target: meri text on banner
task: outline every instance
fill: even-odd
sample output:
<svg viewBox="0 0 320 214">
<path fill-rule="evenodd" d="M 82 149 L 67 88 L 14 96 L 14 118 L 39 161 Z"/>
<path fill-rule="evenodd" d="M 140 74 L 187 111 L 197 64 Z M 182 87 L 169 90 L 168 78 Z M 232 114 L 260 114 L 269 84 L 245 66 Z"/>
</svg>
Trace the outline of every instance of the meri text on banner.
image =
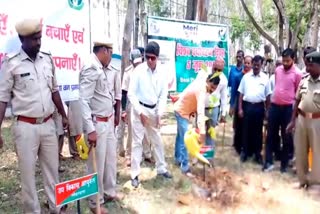
<svg viewBox="0 0 320 214">
<path fill-rule="evenodd" d="M 64 101 L 75 100 L 79 98 L 79 72 L 83 64 L 85 59 L 90 54 L 89 27 L 89 7 L 88 0 L 27 0 L 0 0 L 0 62 L 8 54 L 13 55 L 19 52 L 21 44 L 15 29 L 15 24 L 19 21 L 25 18 L 42 18 L 42 40 L 41 51 L 51 53 L 55 67 L 55 71 L 61 96 Z"/>
<path fill-rule="evenodd" d="M 159 59 L 168 77 L 168 82 L 169 90 L 172 91 L 182 92 L 196 77 L 198 72 L 201 68 L 201 64 L 205 64 L 210 70 L 216 58 L 221 58 L 225 60 L 225 67 L 223 71 L 227 77 L 228 71 L 228 26 L 215 24 L 169 19 L 157 17 L 148 17 L 148 40 L 158 42 L 160 46 L 160 55 Z"/>
</svg>

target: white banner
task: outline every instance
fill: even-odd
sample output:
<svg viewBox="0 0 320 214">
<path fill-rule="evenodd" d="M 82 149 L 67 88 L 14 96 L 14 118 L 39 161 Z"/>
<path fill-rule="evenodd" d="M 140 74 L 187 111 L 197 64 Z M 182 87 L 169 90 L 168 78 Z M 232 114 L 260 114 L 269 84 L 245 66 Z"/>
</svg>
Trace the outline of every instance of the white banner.
<svg viewBox="0 0 320 214">
<path fill-rule="evenodd" d="M 50 52 L 52 55 L 56 69 L 56 74 L 61 96 L 64 101 L 75 100 L 79 98 L 79 72 L 86 58 L 90 52 L 90 48 L 89 9 L 89 0 L 0 0 L 0 62 L 8 52 L 13 54 L 18 52 L 21 45 L 15 29 L 16 22 L 26 18 L 42 18 L 42 42 L 41 51 Z"/>
</svg>

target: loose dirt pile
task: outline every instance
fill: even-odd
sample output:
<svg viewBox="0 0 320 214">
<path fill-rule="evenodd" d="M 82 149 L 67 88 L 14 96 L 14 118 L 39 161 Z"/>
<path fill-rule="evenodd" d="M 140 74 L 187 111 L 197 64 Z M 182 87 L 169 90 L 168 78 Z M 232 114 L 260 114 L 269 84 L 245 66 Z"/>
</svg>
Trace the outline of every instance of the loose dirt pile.
<svg viewBox="0 0 320 214">
<path fill-rule="evenodd" d="M 220 208 L 229 207 L 235 207 L 240 201 L 241 194 L 242 190 L 242 185 L 244 182 L 242 178 L 228 170 L 220 168 L 210 168 L 206 170 L 205 182 L 203 179 L 203 172 L 200 171 L 196 172 L 196 177 L 192 181 L 193 183 L 191 188 L 192 190 L 190 193 L 181 195 L 178 198 L 178 202 L 185 205 L 204 203 L 212 207 Z"/>
</svg>

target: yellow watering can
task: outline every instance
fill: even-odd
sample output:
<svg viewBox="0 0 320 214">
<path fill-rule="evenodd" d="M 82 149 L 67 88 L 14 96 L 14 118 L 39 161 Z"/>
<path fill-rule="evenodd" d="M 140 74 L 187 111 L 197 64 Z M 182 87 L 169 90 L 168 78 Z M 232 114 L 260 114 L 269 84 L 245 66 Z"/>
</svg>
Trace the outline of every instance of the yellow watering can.
<svg viewBox="0 0 320 214">
<path fill-rule="evenodd" d="M 85 144 L 84 136 L 83 134 L 76 136 L 76 144 L 77 148 L 80 158 L 84 160 L 88 159 L 88 155 L 89 149 L 86 143 Z"/>
<path fill-rule="evenodd" d="M 184 137 L 184 140 L 188 153 L 192 156 L 198 159 L 202 162 L 207 164 L 210 165 L 209 161 L 201 154 L 200 155 L 201 145 L 198 141 L 199 135 L 195 129 L 191 129 L 187 131 Z"/>
</svg>

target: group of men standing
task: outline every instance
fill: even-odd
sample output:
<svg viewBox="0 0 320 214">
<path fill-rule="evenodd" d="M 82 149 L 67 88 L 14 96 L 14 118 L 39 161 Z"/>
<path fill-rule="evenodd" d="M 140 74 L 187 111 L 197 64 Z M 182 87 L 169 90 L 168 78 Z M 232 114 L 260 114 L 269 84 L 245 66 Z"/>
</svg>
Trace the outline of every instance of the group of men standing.
<svg viewBox="0 0 320 214">
<path fill-rule="evenodd" d="M 320 118 L 319 97 L 320 53 L 311 47 L 307 47 L 304 52 L 304 56 L 305 68 L 303 73 L 295 64 L 295 51 L 289 48 L 282 52 L 281 61 L 277 63 L 274 73 L 270 78 L 262 70 L 263 58 L 259 56 L 252 57 L 246 56 L 244 59 L 245 64 L 243 66 L 243 59 L 244 55 L 243 51 L 238 51 L 237 56 L 237 66 L 231 68 L 229 79 L 229 85 L 231 89 L 230 112 L 230 116 L 234 116 L 233 126 L 234 130 L 234 148 L 240 156 L 240 161 L 245 162 L 248 158 L 253 156 L 256 162 L 263 165 L 262 171 L 271 171 L 274 167 L 273 161 L 275 156 L 281 161 L 280 170 L 283 173 L 288 171 L 289 161 L 295 157 L 295 161 L 300 187 L 307 187 L 311 191 L 316 190 L 318 194 L 320 193 L 318 185 L 320 181 L 319 172 L 320 168 L 318 159 L 320 154 L 320 151 L 318 146 Z M 264 120 L 267 121 L 266 126 L 267 137 L 266 138 L 265 151 L 262 155 L 263 135 L 263 128 Z M 309 150 L 312 150 L 312 166 L 309 165 L 308 160 Z M 281 141 L 279 135 L 279 130 L 281 135 Z"/>
<path fill-rule="evenodd" d="M 11 99 L 14 119 L 12 130 L 17 155 L 21 178 L 23 213 L 41 213 L 40 205 L 37 194 L 35 180 L 36 163 L 38 159 L 43 175 L 45 192 L 48 198 L 48 206 L 50 213 L 66 213 L 67 206 L 55 207 L 55 184 L 59 183 L 59 156 L 63 143 L 64 130 L 68 129 L 70 152 L 76 158 L 78 154 L 75 147 L 76 137 L 83 132 L 89 147 L 95 147 L 95 154 L 90 152 L 87 162 L 88 173 L 98 172 L 98 178 L 100 213 L 108 213 L 103 204 L 107 201 L 121 199 L 121 195 L 116 191 L 117 161 L 117 144 L 115 128 L 119 123 L 122 115 L 123 120 L 129 119 L 132 146 L 127 149 L 130 158 L 132 185 L 138 187 L 144 137 L 148 136 L 148 142 L 153 144 L 154 157 L 158 175 L 168 179 L 173 178 L 167 169 L 164 154 L 164 148 L 160 134 L 161 119 L 165 111 L 168 91 L 165 76 L 157 62 L 160 51 L 159 45 L 155 42 L 150 42 L 145 49 L 145 56 L 146 62 L 142 63 L 144 56 L 137 50 L 132 51 L 132 61 L 134 68 L 128 68 L 126 74 L 127 85 L 121 88 L 121 73 L 110 65 L 112 54 L 112 43 L 107 41 L 95 41 L 93 47 L 93 53 L 81 69 L 79 78 L 80 94 L 79 100 L 67 102 L 68 116 L 61 100 L 56 79 L 54 63 L 50 54 L 40 51 L 41 46 L 42 28 L 40 19 L 26 19 L 16 24 L 16 30 L 22 44 L 20 51 L 5 58 L 2 65 L 0 75 L 0 126 L 4 118 L 7 104 Z M 89 205 L 92 212 L 96 214 L 96 197 L 89 197 Z M 120 113 L 122 99 L 128 98 L 128 105 L 124 104 L 123 109 L 129 116 Z M 4 146 L 3 141 L 0 137 L 0 147 Z M 96 160 L 92 160 L 95 155 Z"/>
<path fill-rule="evenodd" d="M 110 65 L 113 50 L 111 41 L 95 41 L 92 54 L 81 70 L 79 79 L 80 93 L 79 100 L 67 103 L 69 110 L 67 115 L 60 97 L 55 72 L 55 68 L 51 55 L 40 51 L 42 30 L 40 19 L 27 19 L 15 25 L 22 45 L 18 53 L 7 56 L 2 65 L 0 75 L 0 126 L 3 120 L 7 104 L 11 99 L 14 118 L 12 130 L 20 170 L 23 208 L 25 213 L 41 213 L 35 182 L 35 167 L 38 158 L 43 175 L 45 192 L 47 196 L 50 213 L 64 213 L 67 206 L 55 207 L 54 187 L 59 181 L 59 155 L 63 142 L 58 143 L 58 136 L 63 136 L 63 129 L 69 129 L 72 155 L 77 156 L 75 149 L 76 136 L 83 132 L 89 146 L 94 147 L 95 154 L 90 151 L 87 163 L 88 173 L 98 172 L 99 200 L 101 213 L 108 213 L 102 204 L 111 200 L 118 200 L 123 197 L 116 191 L 117 167 L 117 143 L 115 129 L 119 124 L 118 137 L 120 143 L 123 139 L 124 124 L 129 123 L 127 148 L 119 151 L 127 158 L 127 165 L 131 167 L 131 183 L 134 188 L 139 186 L 140 165 L 144 154 L 146 159 L 150 159 L 150 142 L 152 145 L 157 175 L 171 180 L 172 176 L 168 171 L 160 132 L 161 120 L 166 109 L 168 83 L 158 61 L 161 47 L 155 42 L 149 42 L 142 54 L 138 48 L 131 52 L 132 66 L 127 68 L 122 84 L 120 72 Z M 263 58 L 258 55 L 254 57 L 245 56 L 243 51 L 237 51 L 237 66 L 231 68 L 229 81 L 223 73 L 224 59 L 216 59 L 211 71 L 200 70 L 196 78 L 180 95 L 174 106 L 175 115 L 177 122 L 177 132 L 175 148 L 175 161 L 183 173 L 190 177 L 193 176 L 190 169 L 188 155 L 184 142 L 184 136 L 188 128 L 189 119 L 192 114 L 197 113 L 197 126 L 199 130 L 199 141 L 208 145 L 214 146 L 214 142 L 208 133 L 208 126 L 216 126 L 219 122 L 226 123 L 228 87 L 231 87 L 230 116 L 234 116 L 234 146 L 242 162 L 253 156 L 256 162 L 262 163 L 262 132 L 264 119 L 268 120 L 266 154 L 263 170 L 267 171 L 273 168 L 274 145 L 281 129 L 282 142 L 281 157 L 281 172 L 287 172 L 289 159 L 293 156 L 293 141 L 291 131 L 295 126 L 295 144 L 297 171 L 301 187 L 320 183 L 320 148 L 318 144 L 320 129 L 320 53 L 316 52 L 307 54 L 305 58 L 307 76 L 303 78 L 301 73 L 294 64 L 294 50 L 286 49 L 282 54 L 282 65 L 275 69 L 274 91 L 271 90 L 269 77 L 262 72 Z M 309 148 L 311 148 L 314 161 L 309 175 L 307 159 Z M 89 205 L 92 212 L 96 213 L 96 197 L 89 197 Z M 53 118 L 56 114 L 60 117 L 56 125 Z M 0 136 L 0 148 L 4 142 Z"/>
</svg>

